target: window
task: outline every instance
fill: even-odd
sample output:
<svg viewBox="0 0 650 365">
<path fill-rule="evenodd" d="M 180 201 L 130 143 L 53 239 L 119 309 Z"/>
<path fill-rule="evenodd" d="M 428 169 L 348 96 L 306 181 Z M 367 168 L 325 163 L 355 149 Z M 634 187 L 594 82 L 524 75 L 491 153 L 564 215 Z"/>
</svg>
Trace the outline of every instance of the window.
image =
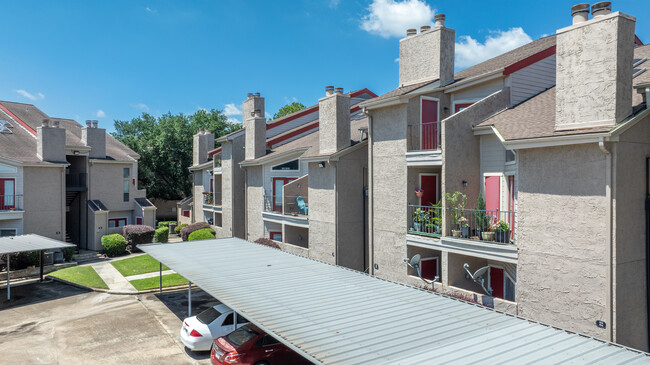
<svg viewBox="0 0 650 365">
<path fill-rule="evenodd" d="M 222 324 L 222 326 L 229 326 L 234 324 L 233 313 L 230 313 L 224 320 Z"/>
<path fill-rule="evenodd" d="M 124 177 L 123 186 L 123 199 L 124 203 L 129 201 L 129 196 L 130 172 L 130 168 L 123 168 L 123 179 Z"/>
<path fill-rule="evenodd" d="M 261 343 L 262 346 L 269 346 L 274 345 L 279 343 L 278 340 L 273 337 L 269 335 L 267 335 L 262 338 Z"/>
<path fill-rule="evenodd" d="M 0 229 L 0 237 L 3 237 L 16 236 L 16 229 Z"/>
<path fill-rule="evenodd" d="M 296 179 L 294 178 L 273 178 L 273 211 L 282 211 L 283 200 L 282 198 L 283 186 Z"/>
<path fill-rule="evenodd" d="M 275 241 L 282 242 L 282 232 L 278 231 L 272 231 L 270 232 L 269 233 L 270 239 Z"/>
<path fill-rule="evenodd" d="M 237 329 L 226 336 L 227 341 L 235 347 L 238 347 L 252 339 L 260 334 L 248 326 L 244 326 Z"/>
<path fill-rule="evenodd" d="M 271 170 L 276 171 L 295 171 L 299 170 L 299 162 L 297 159 L 282 164 L 271 167 Z"/>
<path fill-rule="evenodd" d="M 125 218 L 113 218 L 115 219 L 110 219 L 108 220 L 109 224 L 109 228 L 113 228 L 122 227 L 126 225 L 127 223 L 127 219 Z"/>
<path fill-rule="evenodd" d="M 454 113 L 457 113 L 472 105 L 474 103 L 455 103 L 454 106 Z"/>
<path fill-rule="evenodd" d="M 4 120 L 0 120 L 0 133 L 7 134 L 11 134 L 12 132 L 10 128 L 14 128 L 13 127 L 9 122 Z"/>
<path fill-rule="evenodd" d="M 218 318 L 222 314 L 213 307 L 212 307 L 205 310 L 198 315 L 196 316 L 197 320 L 203 324 L 209 324 L 211 323 Z"/>
<path fill-rule="evenodd" d="M 124 168 L 123 171 L 123 177 L 126 179 L 130 178 L 130 168 Z"/>
<path fill-rule="evenodd" d="M 182 216 L 183 215 L 184 217 L 188 217 L 189 219 L 190 215 L 190 210 L 183 210 Z"/>
<path fill-rule="evenodd" d="M 505 154 L 506 154 L 505 158 L 505 162 L 507 163 L 511 163 L 515 162 L 516 156 L 514 151 L 506 149 Z"/>
<path fill-rule="evenodd" d="M 249 322 L 245 317 L 239 314 L 237 314 L 237 324 L 245 324 Z"/>
</svg>

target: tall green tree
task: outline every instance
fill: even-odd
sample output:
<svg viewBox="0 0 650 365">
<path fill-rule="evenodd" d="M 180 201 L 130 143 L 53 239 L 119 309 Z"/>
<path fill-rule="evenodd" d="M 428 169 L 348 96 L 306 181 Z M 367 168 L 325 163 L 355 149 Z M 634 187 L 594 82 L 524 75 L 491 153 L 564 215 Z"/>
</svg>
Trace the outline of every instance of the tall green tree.
<svg viewBox="0 0 650 365">
<path fill-rule="evenodd" d="M 297 102 L 293 102 L 289 104 L 287 104 L 279 109 L 273 116 L 273 120 L 277 119 L 292 113 L 305 109 L 305 106 L 301 103 Z"/>
<path fill-rule="evenodd" d="M 192 163 L 193 136 L 200 129 L 207 129 L 215 134 L 215 139 L 240 128 L 237 124 L 228 123 L 226 116 L 219 110 L 213 109 L 209 111 L 200 110 L 191 115 L 167 113 L 157 118 L 147 113 L 128 121 L 115 120 L 115 130 L 112 134 L 115 138 L 136 152 L 141 156 L 138 165 L 139 186 L 147 189 L 148 197 L 175 200 L 191 195 L 192 184 L 191 175 L 188 168 Z"/>
</svg>

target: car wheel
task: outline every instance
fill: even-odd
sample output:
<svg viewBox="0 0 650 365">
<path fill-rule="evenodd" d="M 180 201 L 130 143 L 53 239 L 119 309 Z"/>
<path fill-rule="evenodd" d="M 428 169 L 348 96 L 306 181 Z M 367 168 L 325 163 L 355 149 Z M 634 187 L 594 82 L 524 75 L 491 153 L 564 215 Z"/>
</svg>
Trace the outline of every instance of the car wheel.
<svg viewBox="0 0 650 365">
<path fill-rule="evenodd" d="M 266 361 L 261 361 L 254 364 L 255 365 L 269 365 L 271 364 Z"/>
</svg>

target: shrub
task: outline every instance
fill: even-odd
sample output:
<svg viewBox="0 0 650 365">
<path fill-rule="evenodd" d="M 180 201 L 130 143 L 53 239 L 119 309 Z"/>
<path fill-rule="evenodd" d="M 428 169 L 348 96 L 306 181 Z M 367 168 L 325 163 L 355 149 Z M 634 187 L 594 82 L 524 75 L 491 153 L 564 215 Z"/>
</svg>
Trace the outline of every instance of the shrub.
<svg viewBox="0 0 650 365">
<path fill-rule="evenodd" d="M 210 228 L 210 225 L 206 222 L 199 222 L 187 226 L 181 229 L 180 233 L 183 241 L 187 241 L 188 239 L 189 234 L 190 234 L 195 231 L 206 228 Z"/>
<path fill-rule="evenodd" d="M 274 241 L 270 239 L 266 238 L 260 238 L 253 242 L 263 245 L 264 245 L 278 249 L 281 247 Z"/>
<path fill-rule="evenodd" d="M 157 228 L 165 227 L 169 227 L 169 225 L 173 223 L 174 223 L 175 225 L 176 221 L 159 221 L 158 224 Z"/>
<path fill-rule="evenodd" d="M 154 242 L 161 243 L 167 243 L 168 241 L 169 231 L 167 227 L 166 226 L 162 226 L 155 230 L 154 237 Z"/>
<path fill-rule="evenodd" d="M 40 255 L 39 251 L 30 251 L 24 252 L 14 253 L 10 254 L 10 260 L 11 270 L 19 270 L 24 269 L 31 266 L 38 266 L 40 263 Z M 6 266 L 7 254 L 2 254 L 4 255 L 0 255 L 0 259 L 4 261 Z"/>
<path fill-rule="evenodd" d="M 176 234 L 180 234 L 181 230 L 187 226 L 189 225 L 185 223 L 186 224 L 183 224 L 176 226 L 174 230 Z"/>
<path fill-rule="evenodd" d="M 71 261 L 75 252 L 75 247 L 67 247 L 62 249 L 63 256 L 65 261 Z"/>
<path fill-rule="evenodd" d="M 111 257 L 123 254 L 126 249 L 126 239 L 122 235 L 118 234 L 112 234 L 103 236 L 101 240 L 104 252 L 107 256 Z"/>
<path fill-rule="evenodd" d="M 144 225 L 128 225 L 123 227 L 123 235 L 126 240 L 127 248 L 128 252 L 139 252 L 140 250 L 136 248 L 138 244 L 142 244 L 149 243 L 153 242 L 155 231 L 153 227 Z"/>
<path fill-rule="evenodd" d="M 210 228 L 204 228 L 193 232 L 189 234 L 188 241 L 204 240 L 209 239 L 213 239 L 216 237 L 216 233 L 214 229 Z"/>
</svg>

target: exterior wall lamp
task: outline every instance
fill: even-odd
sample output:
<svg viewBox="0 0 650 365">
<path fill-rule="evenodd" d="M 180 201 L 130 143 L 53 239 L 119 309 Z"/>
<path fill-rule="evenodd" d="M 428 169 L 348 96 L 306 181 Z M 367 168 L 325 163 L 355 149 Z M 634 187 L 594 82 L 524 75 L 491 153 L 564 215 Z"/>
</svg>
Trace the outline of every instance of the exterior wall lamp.
<svg viewBox="0 0 650 365">
<path fill-rule="evenodd" d="M 467 187 L 468 183 L 466 180 L 463 180 L 462 183 L 463 187 Z"/>
<path fill-rule="evenodd" d="M 318 164 L 319 168 L 323 168 L 325 167 L 325 163 L 323 162 L 319 162 Z"/>
</svg>

